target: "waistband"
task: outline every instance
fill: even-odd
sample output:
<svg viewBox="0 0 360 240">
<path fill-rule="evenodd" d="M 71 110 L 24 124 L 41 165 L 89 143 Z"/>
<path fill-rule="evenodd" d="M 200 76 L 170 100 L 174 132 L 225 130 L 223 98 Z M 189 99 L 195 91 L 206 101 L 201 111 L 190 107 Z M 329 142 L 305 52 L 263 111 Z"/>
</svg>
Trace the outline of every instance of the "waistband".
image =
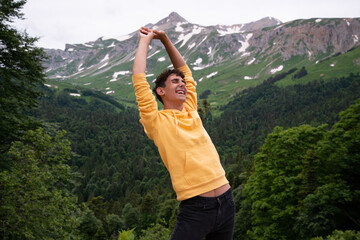
<svg viewBox="0 0 360 240">
<path fill-rule="evenodd" d="M 181 204 L 189 205 L 187 204 L 194 205 L 192 204 L 199 205 L 205 205 L 209 206 L 213 205 L 217 205 L 219 201 L 224 200 L 232 200 L 233 198 L 232 188 L 229 188 L 227 191 L 220 195 L 216 197 L 210 197 L 196 196 L 192 198 L 181 201 Z"/>
</svg>

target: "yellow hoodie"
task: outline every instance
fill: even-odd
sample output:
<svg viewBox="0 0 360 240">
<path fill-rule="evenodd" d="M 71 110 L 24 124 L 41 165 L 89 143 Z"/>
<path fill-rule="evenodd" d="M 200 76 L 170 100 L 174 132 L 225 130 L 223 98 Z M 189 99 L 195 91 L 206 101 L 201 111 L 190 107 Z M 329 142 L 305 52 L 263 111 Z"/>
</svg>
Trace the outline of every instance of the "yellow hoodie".
<svg viewBox="0 0 360 240">
<path fill-rule="evenodd" d="M 172 109 L 168 109 L 159 111 L 157 103 L 148 83 L 146 79 L 145 73 L 135 74 L 132 78 L 134 86 L 140 114 L 140 121 L 148 137 L 153 140 L 159 151 L 161 157 L 170 174 L 173 187 L 177 195 L 177 200 L 181 201 L 215 189 L 223 185 L 228 183 L 216 149 L 209 136 L 203 126 L 197 111 L 197 99 L 195 83 L 190 70 L 186 64 L 178 69 L 184 73 L 187 90 L 187 97 L 182 111 Z"/>
</svg>

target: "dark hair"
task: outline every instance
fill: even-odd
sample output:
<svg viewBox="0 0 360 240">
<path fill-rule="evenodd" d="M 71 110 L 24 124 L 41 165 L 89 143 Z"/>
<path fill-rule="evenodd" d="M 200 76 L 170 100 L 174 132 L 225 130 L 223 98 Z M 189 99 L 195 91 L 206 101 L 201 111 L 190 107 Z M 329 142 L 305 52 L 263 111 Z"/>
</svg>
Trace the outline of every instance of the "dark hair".
<svg viewBox="0 0 360 240">
<path fill-rule="evenodd" d="M 155 94 L 158 100 L 162 103 L 163 103 L 162 99 L 160 95 L 158 95 L 156 91 L 158 87 L 164 87 L 166 86 L 165 83 L 167 79 L 171 74 L 175 74 L 175 75 L 180 77 L 183 78 L 185 77 L 184 74 L 182 74 L 184 73 L 177 69 L 167 69 L 161 73 L 156 79 L 155 81 L 155 85 L 153 89 L 152 90 Z"/>
</svg>

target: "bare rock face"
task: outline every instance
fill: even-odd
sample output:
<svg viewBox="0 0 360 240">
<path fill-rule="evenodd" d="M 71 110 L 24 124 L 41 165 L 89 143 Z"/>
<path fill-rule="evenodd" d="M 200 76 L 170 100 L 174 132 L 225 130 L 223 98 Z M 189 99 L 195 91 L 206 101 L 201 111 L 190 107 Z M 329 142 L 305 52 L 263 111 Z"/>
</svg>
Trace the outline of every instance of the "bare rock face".
<svg viewBox="0 0 360 240">
<path fill-rule="evenodd" d="M 270 54 L 281 53 L 282 57 L 287 60 L 293 56 L 302 55 L 307 55 L 310 57 L 314 57 L 320 54 L 330 54 L 345 53 L 354 47 L 359 45 L 358 37 L 360 34 L 360 19 L 311 19 L 309 20 L 298 20 L 282 24 L 275 28 L 267 30 L 259 30 L 254 32 L 254 35 L 250 42 L 250 45 L 256 47 L 258 52 Z"/>
</svg>

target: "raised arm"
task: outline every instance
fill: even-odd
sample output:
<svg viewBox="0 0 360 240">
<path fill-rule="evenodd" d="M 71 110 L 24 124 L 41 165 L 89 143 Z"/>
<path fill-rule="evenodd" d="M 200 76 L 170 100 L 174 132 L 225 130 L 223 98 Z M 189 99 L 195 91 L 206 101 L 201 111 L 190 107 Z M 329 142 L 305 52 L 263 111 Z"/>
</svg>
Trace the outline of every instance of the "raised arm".
<svg viewBox="0 0 360 240">
<path fill-rule="evenodd" d="M 146 65 L 147 53 L 149 45 L 151 41 L 154 37 L 154 32 L 147 28 L 141 28 L 139 31 L 139 38 L 140 36 L 139 44 L 135 57 L 133 65 L 133 75 L 140 73 L 145 73 L 146 69 Z"/>
<path fill-rule="evenodd" d="M 164 31 L 153 30 L 154 36 L 155 39 L 159 39 L 161 41 L 165 48 L 167 52 L 174 67 L 174 68 L 178 68 L 183 66 L 187 64 L 186 63 L 183 58 L 182 56 L 172 43 L 169 38 Z"/>
<path fill-rule="evenodd" d="M 142 124 L 146 133 L 150 139 L 153 139 L 153 131 L 152 124 L 157 115 L 158 107 L 157 103 L 153 95 L 149 85 L 146 79 L 145 70 L 146 72 L 146 67 L 147 53 L 149 45 L 154 36 L 153 32 L 147 28 L 141 28 L 139 31 L 139 38 L 140 36 L 139 45 L 135 57 L 133 65 L 133 73 L 132 80 L 135 91 L 136 99 L 138 104 L 140 116 L 140 121 Z"/>
</svg>

